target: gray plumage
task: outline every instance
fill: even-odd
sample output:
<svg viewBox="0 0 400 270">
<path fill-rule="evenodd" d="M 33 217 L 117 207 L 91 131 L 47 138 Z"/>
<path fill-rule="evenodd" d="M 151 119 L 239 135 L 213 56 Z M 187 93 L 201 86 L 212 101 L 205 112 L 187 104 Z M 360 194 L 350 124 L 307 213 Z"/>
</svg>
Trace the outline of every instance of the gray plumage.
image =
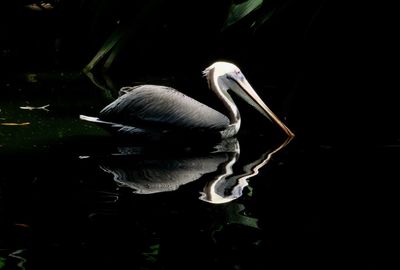
<svg viewBox="0 0 400 270">
<path fill-rule="evenodd" d="M 226 116 L 219 112 L 195 100 L 172 88 L 163 86 L 153 85 L 140 85 L 142 86 L 131 87 L 131 89 L 124 88 L 123 94 L 107 106 L 100 112 L 99 119 L 105 121 L 120 124 L 125 127 L 125 131 L 131 127 L 136 127 L 153 130 L 173 130 L 177 129 L 194 130 L 220 131 L 226 129 L 230 122 Z"/>
</svg>

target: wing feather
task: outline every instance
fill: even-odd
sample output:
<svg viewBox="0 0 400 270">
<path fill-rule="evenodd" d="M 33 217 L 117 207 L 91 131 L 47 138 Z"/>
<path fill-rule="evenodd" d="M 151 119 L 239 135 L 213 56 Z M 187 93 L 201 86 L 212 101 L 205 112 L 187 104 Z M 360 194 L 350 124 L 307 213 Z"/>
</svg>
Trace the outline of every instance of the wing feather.
<svg viewBox="0 0 400 270">
<path fill-rule="evenodd" d="M 215 110 L 172 88 L 163 86 L 153 85 L 134 86 L 130 92 L 124 87 L 126 93 L 122 95 L 103 109 L 100 113 L 100 120 L 116 122 L 124 125 L 135 126 L 144 126 L 166 128 L 201 129 L 214 130 L 224 130 L 229 124 L 229 120 L 226 116 Z"/>
</svg>

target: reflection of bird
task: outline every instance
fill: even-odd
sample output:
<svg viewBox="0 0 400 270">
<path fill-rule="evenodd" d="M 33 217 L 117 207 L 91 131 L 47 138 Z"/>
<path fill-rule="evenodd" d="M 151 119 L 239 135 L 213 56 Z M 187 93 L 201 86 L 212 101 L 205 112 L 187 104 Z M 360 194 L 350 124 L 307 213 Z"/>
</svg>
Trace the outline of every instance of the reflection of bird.
<svg viewBox="0 0 400 270">
<path fill-rule="evenodd" d="M 200 199 L 209 203 L 218 204 L 230 202 L 242 196 L 244 188 L 248 185 L 248 180 L 258 174 L 260 169 L 268 163 L 272 156 L 283 148 L 290 142 L 291 138 L 272 148 L 264 149 L 260 157 L 247 159 L 240 167 L 234 168 L 239 158 L 240 152 L 240 146 L 237 138 L 228 138 L 209 148 L 203 147 L 197 150 L 185 148 L 179 149 L 171 145 L 163 148 L 160 152 L 160 147 L 138 146 L 119 147 L 118 153 L 111 154 L 106 158 L 100 158 L 99 165 L 102 170 L 113 175 L 113 179 L 121 186 L 128 187 L 138 194 L 150 194 L 177 190 L 178 188 L 201 178 L 207 181 L 201 193 Z M 243 173 L 238 173 L 236 169 L 243 170 Z"/>
<path fill-rule="evenodd" d="M 214 151 L 208 151 L 204 149 L 199 153 L 195 151 L 173 148 L 173 151 L 166 153 L 157 149 L 153 149 L 137 147 L 128 147 L 120 148 L 118 154 L 109 156 L 109 158 L 101 160 L 100 164 L 100 168 L 104 171 L 112 174 L 115 182 L 124 187 L 128 187 L 132 189 L 134 193 L 141 194 L 150 194 L 162 192 L 173 191 L 177 189 L 181 186 L 197 180 L 207 174 L 216 173 L 223 168 L 233 160 L 236 160 L 239 153 L 239 144 L 235 137 L 223 141 L 213 147 Z"/>
<path fill-rule="evenodd" d="M 203 71 L 209 85 L 227 109 L 228 115 L 226 116 L 215 110 L 169 87 L 154 85 L 143 85 L 132 87 L 125 87 L 120 90 L 125 93 L 111 103 L 102 110 L 98 118 L 81 115 L 80 119 L 104 125 L 115 130 L 120 134 L 159 134 L 164 134 L 188 132 L 207 134 L 217 134 L 222 138 L 227 138 L 236 135 L 239 130 L 241 122 L 239 111 L 228 92 L 230 89 L 272 121 L 278 124 L 290 138 L 294 135 L 267 106 L 257 94 L 248 82 L 238 67 L 230 63 L 224 62 L 216 62 Z"/>
<path fill-rule="evenodd" d="M 149 194 L 176 190 L 181 186 L 194 181 L 200 178 L 205 174 L 211 173 L 217 170 L 219 165 L 225 162 L 229 159 L 229 155 L 225 153 L 218 153 L 218 154 L 195 157 L 168 159 L 170 158 L 158 159 L 127 159 L 117 164 L 101 164 L 101 169 L 112 174 L 115 181 L 120 185 L 124 187 L 128 187 L 132 189 L 134 193 L 141 194 Z"/>
</svg>

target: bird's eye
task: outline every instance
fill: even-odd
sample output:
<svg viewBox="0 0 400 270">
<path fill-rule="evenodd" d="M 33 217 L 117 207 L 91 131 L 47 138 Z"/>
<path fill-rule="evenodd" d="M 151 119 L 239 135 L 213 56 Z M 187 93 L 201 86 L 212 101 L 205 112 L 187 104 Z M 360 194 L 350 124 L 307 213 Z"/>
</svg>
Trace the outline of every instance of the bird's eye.
<svg viewBox="0 0 400 270">
<path fill-rule="evenodd" d="M 234 72 L 237 78 L 242 81 L 244 80 L 244 76 L 242 72 L 239 70 L 235 70 Z"/>
<path fill-rule="evenodd" d="M 233 72 L 229 73 L 226 74 L 226 78 L 233 81 L 244 81 L 245 79 L 245 78 L 243 74 L 240 70 L 234 70 Z"/>
</svg>

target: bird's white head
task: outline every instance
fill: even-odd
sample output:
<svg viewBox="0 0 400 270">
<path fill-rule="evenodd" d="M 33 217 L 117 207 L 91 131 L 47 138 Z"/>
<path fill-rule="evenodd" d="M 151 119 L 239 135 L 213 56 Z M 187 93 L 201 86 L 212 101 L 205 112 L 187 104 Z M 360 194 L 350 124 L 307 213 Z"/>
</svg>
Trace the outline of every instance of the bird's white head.
<svg viewBox="0 0 400 270">
<path fill-rule="evenodd" d="M 218 81 L 219 86 L 223 89 L 221 90 L 226 90 L 231 89 L 232 83 L 230 83 L 230 79 L 229 78 L 233 79 L 234 78 L 238 80 L 245 80 L 244 76 L 238 67 L 232 63 L 219 61 L 214 63 L 207 68 L 203 71 L 203 75 L 206 77 L 208 82 L 211 87 L 211 81 Z"/>
<path fill-rule="evenodd" d="M 258 95 L 237 66 L 228 62 L 216 62 L 203 71 L 204 76 L 206 77 L 210 88 L 220 95 L 224 96 L 228 99 L 231 99 L 227 92 L 230 89 L 265 116 L 277 124 L 291 137 L 295 136 L 293 134 L 279 119 L 268 107 Z M 233 104 L 228 102 L 227 102 L 227 104 Z"/>
</svg>

